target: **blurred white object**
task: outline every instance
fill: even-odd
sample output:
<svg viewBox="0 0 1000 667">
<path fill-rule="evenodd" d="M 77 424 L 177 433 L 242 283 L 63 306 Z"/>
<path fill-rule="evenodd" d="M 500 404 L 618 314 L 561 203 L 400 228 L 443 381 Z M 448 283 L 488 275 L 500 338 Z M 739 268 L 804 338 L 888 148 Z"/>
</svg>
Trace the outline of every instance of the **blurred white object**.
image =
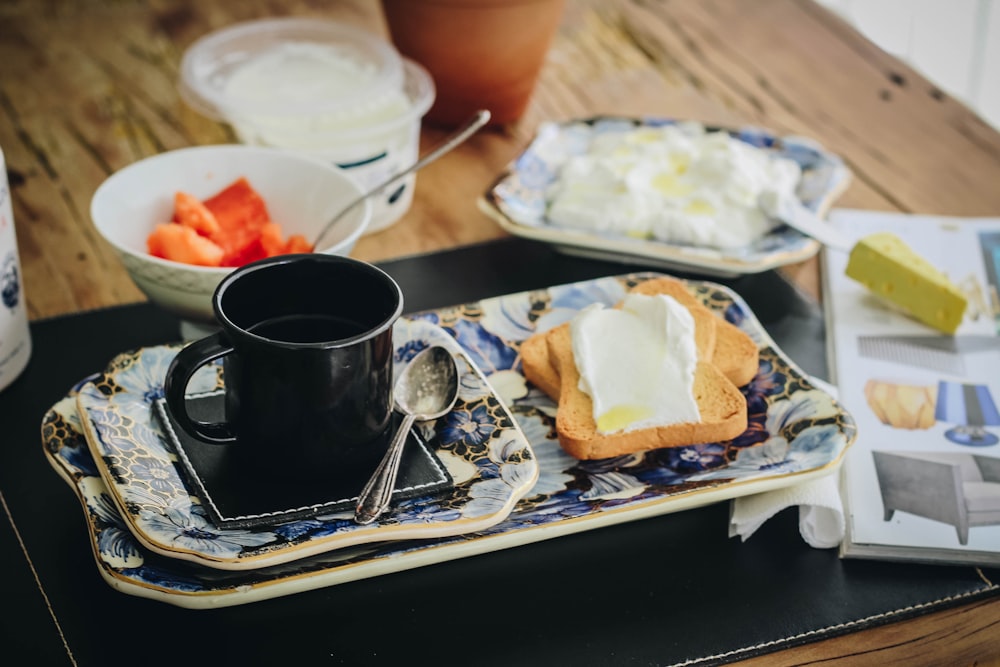
<svg viewBox="0 0 1000 667">
<path fill-rule="evenodd" d="M 839 484 L 840 470 L 839 465 L 834 472 L 818 479 L 784 488 L 736 498 L 731 503 L 729 537 L 739 535 L 744 542 L 765 522 L 780 511 L 789 507 L 798 507 L 800 533 L 805 541 L 814 548 L 833 548 L 842 542 L 846 533 L 846 522 Z M 835 397 L 839 394 L 838 387 L 812 375 L 810 381 L 824 391 Z"/>
<path fill-rule="evenodd" d="M 402 58 L 391 44 L 356 27 L 317 19 L 279 18 L 240 23 L 209 34 L 193 43 L 182 58 L 180 92 L 190 106 L 208 117 L 230 123 L 243 143 L 291 150 L 332 163 L 349 171 L 366 191 L 417 160 L 421 120 L 435 98 L 434 84 L 422 66 Z M 379 231 L 397 221 L 410 206 L 416 179 L 411 175 L 392 190 L 373 200 L 372 221 L 367 232 Z"/>
<path fill-rule="evenodd" d="M 0 150 L 0 213 L 0 298 L 0 373 L 0 391 L 11 384 L 25 368 L 31 355 L 31 340 L 27 315 L 27 309 L 19 260 L 11 201 L 11 194 L 6 176 L 6 165 L 2 150 Z"/>
<path fill-rule="evenodd" d="M 739 535 L 744 542 L 772 516 L 789 507 L 798 507 L 800 534 L 809 545 L 818 548 L 834 548 L 844 539 L 846 525 L 842 501 L 838 486 L 839 474 L 834 473 L 817 479 L 775 490 L 737 498 L 732 501 L 729 531 L 729 537 Z"/>
<path fill-rule="evenodd" d="M 134 282 L 152 302 L 186 320 L 208 325 L 215 323 L 210 299 L 218 283 L 235 267 L 206 267 L 180 263 L 152 256 L 147 252 L 147 238 L 157 223 L 169 222 L 173 213 L 175 192 L 184 191 L 203 201 L 243 176 L 264 200 L 272 220 L 279 223 L 286 237 L 297 234 L 313 239 L 323 227 L 347 203 L 363 193 L 350 174 L 328 163 L 279 149 L 235 145 L 215 145 L 173 150 L 140 160 L 116 172 L 100 185 L 91 201 L 90 215 L 99 233 L 114 246 Z M 320 253 L 348 255 L 371 221 L 371 204 L 366 201 L 353 208 L 327 233 Z"/>
<path fill-rule="evenodd" d="M 797 200 L 796 190 L 802 175 L 800 166 L 792 159 L 781 157 L 732 136 L 726 131 L 710 131 L 699 123 L 691 122 L 596 133 L 585 153 L 569 157 L 549 191 L 548 220 L 559 225 L 701 247 L 727 249 L 743 247 L 758 240 L 778 225 L 758 208 L 758 198 L 766 195 L 777 201 Z"/>
<path fill-rule="evenodd" d="M 820 218 L 796 199 L 778 198 L 768 191 L 759 195 L 758 202 L 762 211 L 769 216 L 784 223 L 830 248 L 849 253 L 854 243 L 836 228 Z"/>
</svg>

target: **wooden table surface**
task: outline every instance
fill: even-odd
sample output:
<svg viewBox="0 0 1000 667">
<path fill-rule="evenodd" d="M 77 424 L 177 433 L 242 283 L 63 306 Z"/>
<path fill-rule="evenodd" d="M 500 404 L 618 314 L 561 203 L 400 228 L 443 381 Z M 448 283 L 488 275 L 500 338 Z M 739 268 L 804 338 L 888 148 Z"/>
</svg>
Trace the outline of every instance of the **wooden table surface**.
<svg viewBox="0 0 1000 667">
<path fill-rule="evenodd" d="M 375 261 L 501 238 L 506 233 L 476 208 L 475 199 L 525 145 L 540 122 L 602 114 L 673 116 L 724 125 L 756 124 L 779 133 L 812 137 L 844 158 L 855 178 L 836 206 L 945 215 L 1000 216 L 1000 135 L 962 105 L 811 0 L 570 0 L 527 113 L 516 125 L 485 131 L 419 174 L 413 208 L 394 226 L 360 240 L 353 255 Z M 30 318 L 37 319 L 143 300 L 110 247 L 101 240 L 88 217 L 90 197 L 105 177 L 134 161 L 159 152 L 193 145 L 236 141 L 232 131 L 184 106 L 176 89 L 178 65 L 185 48 L 201 35 L 239 20 L 285 15 L 329 17 L 387 35 L 379 4 L 371 0 L 236 0 L 204 2 L 193 0 L 6 0 L 0 4 L 0 144 L 6 156 Z M 993 599 L 741 662 L 746 665 L 795 665 L 827 662 L 973 665 L 1000 656 L 1000 599 Z M 819 299 L 817 263 L 813 260 L 781 270 Z M 445 132 L 424 127 L 422 147 L 435 145 Z"/>
</svg>

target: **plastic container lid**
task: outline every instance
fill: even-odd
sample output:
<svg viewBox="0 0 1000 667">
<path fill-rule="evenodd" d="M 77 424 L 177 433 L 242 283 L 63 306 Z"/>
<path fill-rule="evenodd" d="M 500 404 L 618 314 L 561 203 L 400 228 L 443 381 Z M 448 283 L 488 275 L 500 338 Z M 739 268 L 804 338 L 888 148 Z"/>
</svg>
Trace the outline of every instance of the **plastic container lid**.
<svg viewBox="0 0 1000 667">
<path fill-rule="evenodd" d="M 436 91 L 431 76 L 420 64 L 403 58 L 389 42 L 356 27 L 325 20 L 286 18 L 242 22 L 202 37 L 191 45 L 181 60 L 179 88 L 183 98 L 194 109 L 208 117 L 230 124 L 242 143 L 291 150 L 341 166 L 366 190 L 412 164 L 418 157 L 421 119 L 433 103 Z M 372 200 L 373 210 L 369 231 L 379 230 L 399 219 L 412 201 L 414 177 L 412 173 L 399 187 Z"/>
<path fill-rule="evenodd" d="M 354 26 L 316 19 L 282 18 L 240 23 L 202 37 L 191 45 L 182 58 L 180 91 L 186 102 L 201 113 L 216 120 L 229 121 L 235 117 L 268 116 L 300 117 L 318 114 L 331 117 L 341 114 L 356 115 L 360 108 L 369 108 L 379 100 L 399 93 L 403 89 L 404 73 L 402 59 L 391 44 Z M 324 76 L 316 75 L 321 67 Z"/>
</svg>

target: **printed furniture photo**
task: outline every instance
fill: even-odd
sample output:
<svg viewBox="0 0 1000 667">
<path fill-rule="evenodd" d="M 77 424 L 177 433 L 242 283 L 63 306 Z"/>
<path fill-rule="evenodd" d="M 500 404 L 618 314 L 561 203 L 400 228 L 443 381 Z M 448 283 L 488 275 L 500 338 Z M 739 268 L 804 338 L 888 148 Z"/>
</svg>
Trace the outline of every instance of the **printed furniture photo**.
<svg viewBox="0 0 1000 667">
<path fill-rule="evenodd" d="M 964 453 L 897 451 L 872 451 L 884 507 L 884 520 L 889 521 L 897 510 L 955 526 L 960 544 L 967 545 L 970 526 L 995 525 L 1000 524 L 1000 458 Z"/>
</svg>

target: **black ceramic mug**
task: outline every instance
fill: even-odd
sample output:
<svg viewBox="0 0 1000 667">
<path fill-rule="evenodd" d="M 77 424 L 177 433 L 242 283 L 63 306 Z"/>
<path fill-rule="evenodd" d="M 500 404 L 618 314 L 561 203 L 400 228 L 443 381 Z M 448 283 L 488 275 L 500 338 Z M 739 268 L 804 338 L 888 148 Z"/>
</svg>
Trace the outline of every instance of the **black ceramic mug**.
<svg viewBox="0 0 1000 667">
<path fill-rule="evenodd" d="M 383 435 L 392 417 L 393 324 L 402 312 L 403 299 L 400 287 L 387 273 L 367 263 L 342 256 L 318 254 L 276 256 L 241 267 L 224 278 L 213 294 L 213 309 L 221 330 L 180 350 L 167 371 L 164 388 L 167 407 L 177 424 L 193 437 L 205 442 L 231 445 L 239 459 L 257 468 L 297 466 L 307 473 L 337 467 L 373 467 L 385 446 Z M 225 393 L 225 420 L 208 422 L 192 419 L 186 407 L 185 390 L 193 374 L 202 366 L 223 357 Z"/>
</svg>

